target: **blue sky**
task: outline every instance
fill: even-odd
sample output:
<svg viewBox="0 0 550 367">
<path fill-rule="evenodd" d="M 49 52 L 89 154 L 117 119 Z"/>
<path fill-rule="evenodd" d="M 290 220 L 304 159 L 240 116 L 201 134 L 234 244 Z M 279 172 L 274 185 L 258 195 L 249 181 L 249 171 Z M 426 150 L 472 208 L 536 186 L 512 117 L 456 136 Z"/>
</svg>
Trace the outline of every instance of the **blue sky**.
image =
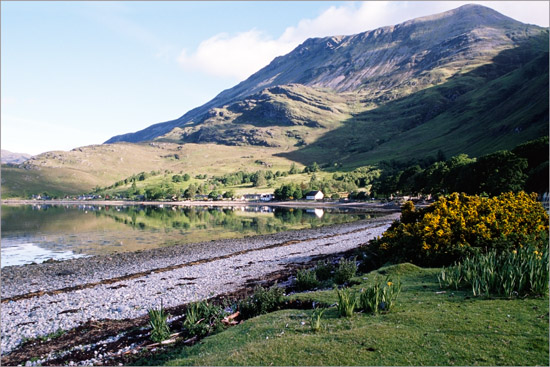
<svg viewBox="0 0 550 367">
<path fill-rule="evenodd" d="M 189 110 L 206 102 L 225 89 L 230 88 L 267 64 L 276 56 L 286 54 L 307 38 L 341 34 L 352 34 L 455 8 L 469 2 L 373 1 L 358 2 L 320 1 L 121 1 L 73 2 L 1 1 L 1 147 L 9 151 L 34 154 L 54 150 L 69 150 L 75 147 L 100 143 L 115 135 L 136 131 L 156 123 L 178 118 Z M 480 3 L 523 22 L 548 27 L 549 2 L 545 1 L 528 2 L 497 1 Z"/>
</svg>

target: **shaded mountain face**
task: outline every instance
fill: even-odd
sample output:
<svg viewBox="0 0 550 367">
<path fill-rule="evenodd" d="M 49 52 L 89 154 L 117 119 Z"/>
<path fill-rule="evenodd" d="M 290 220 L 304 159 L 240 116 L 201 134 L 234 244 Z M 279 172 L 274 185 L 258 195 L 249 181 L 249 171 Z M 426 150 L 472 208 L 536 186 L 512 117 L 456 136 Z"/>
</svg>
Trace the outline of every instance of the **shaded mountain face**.
<svg viewBox="0 0 550 367">
<path fill-rule="evenodd" d="M 509 107 L 526 99 L 530 92 L 538 102 L 541 96 L 548 95 L 548 66 L 533 75 L 521 69 L 534 60 L 543 60 L 548 57 L 548 30 L 516 21 L 488 8 L 476 5 L 467 5 L 450 11 L 354 35 L 309 39 L 285 56 L 277 57 L 267 66 L 234 87 L 224 91 L 208 103 L 190 111 L 178 119 L 154 125 L 140 131 L 111 138 L 107 143 L 122 141 L 134 142 L 156 140 L 184 143 L 215 143 L 229 145 L 257 145 L 301 149 L 295 158 L 305 162 L 316 158 L 319 150 L 329 149 L 331 157 L 345 160 L 357 153 L 365 155 L 396 139 L 403 134 L 430 123 L 435 125 L 464 126 L 465 110 L 470 119 L 485 123 L 490 119 L 486 111 L 502 110 L 504 104 Z M 517 106 L 527 115 L 520 131 L 539 131 L 526 126 L 548 122 L 548 103 L 546 102 Z M 509 134 L 514 121 L 508 121 L 499 136 Z M 487 99 L 475 91 L 483 88 L 492 95 Z M 510 85 L 512 94 L 505 95 L 497 91 L 508 90 L 502 85 Z M 520 77 L 524 76 L 531 87 L 526 89 Z M 495 82 L 493 89 L 487 90 L 486 84 Z M 430 135 L 436 141 L 442 141 L 443 137 Z M 471 109 L 460 109 L 455 101 Z M 516 138 L 504 138 L 508 141 L 517 144 Z M 459 139 L 461 148 L 470 146 Z M 446 129 L 446 139 L 453 138 Z"/>
</svg>

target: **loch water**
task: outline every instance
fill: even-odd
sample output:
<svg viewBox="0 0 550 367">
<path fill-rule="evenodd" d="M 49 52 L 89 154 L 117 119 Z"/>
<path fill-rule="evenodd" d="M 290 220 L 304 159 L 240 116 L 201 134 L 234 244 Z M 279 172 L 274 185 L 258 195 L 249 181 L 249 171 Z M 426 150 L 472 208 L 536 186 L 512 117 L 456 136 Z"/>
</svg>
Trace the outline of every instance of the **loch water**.
<svg viewBox="0 0 550 367">
<path fill-rule="evenodd" d="M 22 265 L 54 260 L 64 260 L 73 258 L 122 252 L 145 250 L 165 246 L 276 233 L 283 231 L 301 229 L 348 222 L 377 217 L 376 213 L 360 210 L 344 209 L 296 208 L 282 208 L 265 205 L 238 206 L 234 207 L 157 205 L 131 205 L 117 206 L 84 204 L 80 205 L 61 205 L 38 204 L 34 205 L 2 205 L 1 222 L 1 266 Z"/>
</svg>

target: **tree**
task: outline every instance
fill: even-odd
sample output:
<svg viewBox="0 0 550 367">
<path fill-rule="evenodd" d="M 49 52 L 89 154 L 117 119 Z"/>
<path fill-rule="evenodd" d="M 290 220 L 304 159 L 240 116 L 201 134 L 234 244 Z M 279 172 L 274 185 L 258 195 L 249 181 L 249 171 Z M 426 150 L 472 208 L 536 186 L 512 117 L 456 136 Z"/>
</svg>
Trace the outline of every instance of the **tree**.
<svg viewBox="0 0 550 367">
<path fill-rule="evenodd" d="M 524 171 L 528 166 L 527 159 L 521 158 L 509 151 L 500 151 L 481 157 L 474 165 L 471 179 L 477 178 L 477 189 L 478 193 L 485 192 L 491 196 L 495 196 L 507 192 L 520 192 L 524 186 L 527 177 Z"/>
<path fill-rule="evenodd" d="M 235 195 L 235 191 L 233 190 L 228 190 L 224 192 L 223 196 L 224 198 L 228 198 L 230 199 L 234 197 Z"/>
<path fill-rule="evenodd" d="M 253 178 L 254 187 L 258 187 L 265 186 L 267 182 L 264 171 L 257 171 Z"/>
<path fill-rule="evenodd" d="M 193 184 L 192 184 L 184 191 L 183 196 L 184 198 L 189 199 L 193 199 L 197 193 L 197 187 Z"/>
<path fill-rule="evenodd" d="M 296 174 L 298 173 L 298 169 L 295 163 L 292 163 L 290 169 L 288 173 L 291 174 Z"/>
</svg>

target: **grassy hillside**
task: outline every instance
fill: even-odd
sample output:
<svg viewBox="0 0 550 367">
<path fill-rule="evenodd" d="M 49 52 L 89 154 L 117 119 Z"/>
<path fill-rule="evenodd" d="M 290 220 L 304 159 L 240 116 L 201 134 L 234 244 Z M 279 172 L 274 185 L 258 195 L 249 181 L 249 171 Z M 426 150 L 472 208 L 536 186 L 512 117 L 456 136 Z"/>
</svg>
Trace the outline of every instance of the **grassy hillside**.
<svg viewBox="0 0 550 367">
<path fill-rule="evenodd" d="M 365 91 L 341 93 L 294 84 L 271 87 L 219 108 L 214 108 L 197 124 L 174 129 L 153 142 L 139 143 L 119 143 L 76 148 L 69 152 L 49 152 L 31 158 L 18 168 L 2 167 L 2 197 L 24 196 L 45 191 L 55 194 L 70 194 L 86 192 L 97 186 L 105 187 L 139 172 L 165 171 L 189 173 L 192 177 L 199 174 L 216 175 L 239 171 L 253 172 L 262 169 L 287 171 L 294 161 L 306 166 L 315 162 L 333 169 L 348 170 L 393 159 L 403 161 L 434 156 L 441 150 L 448 157 L 463 153 L 475 158 L 502 149 L 511 149 L 519 144 L 548 134 L 549 113 L 548 54 L 548 31 L 516 48 L 502 51 L 488 64 L 467 66 L 469 71 L 453 75 L 453 68 L 442 67 L 426 71 L 424 76 L 434 82 L 433 86 L 411 93 L 411 86 L 403 84 L 391 90 L 397 99 L 372 99 Z M 238 194 L 250 192 L 250 187 L 235 187 Z M 444 82 L 434 79 L 439 72 Z M 271 187 L 263 187 L 261 192 L 272 191 Z"/>
<path fill-rule="evenodd" d="M 340 127 L 327 133 L 314 143 L 294 152 L 286 153 L 281 155 L 305 164 L 315 161 L 328 163 L 339 162 L 350 168 L 392 159 L 402 160 L 432 156 L 441 150 L 449 156 L 465 153 L 475 157 L 501 149 L 511 149 L 519 143 L 547 135 L 548 127 L 548 37 L 541 37 L 534 42 L 517 49 L 505 51 L 495 58 L 494 63 L 454 77 L 444 84 L 432 87 L 378 107 L 356 114 Z M 512 64 L 522 65 L 516 69 L 512 68 Z"/>
<path fill-rule="evenodd" d="M 357 291 L 370 285 L 376 275 L 400 277 L 403 285 L 394 311 L 376 316 L 357 313 L 350 319 L 338 317 L 336 307 L 331 307 L 322 315 L 322 330 L 318 332 L 311 331 L 310 318 L 313 310 L 283 310 L 252 318 L 221 333 L 208 337 L 193 347 L 175 347 L 163 354 L 133 362 L 132 365 L 323 365 L 497 365 L 545 365 L 549 364 L 548 333 L 548 298 L 524 299 L 472 298 L 469 291 L 441 291 L 437 279 L 438 269 L 422 269 L 410 264 L 403 264 L 380 269 L 356 279 L 353 288 Z M 331 305 L 339 301 L 335 290 L 295 294 L 292 299 L 313 300 Z"/>
<path fill-rule="evenodd" d="M 138 144 L 122 143 L 89 146 L 74 149 L 68 152 L 58 151 L 45 153 L 34 157 L 20 167 L 2 166 L 2 197 L 23 197 L 27 194 L 47 192 L 51 194 L 75 194 L 88 192 L 97 186 L 103 187 L 140 172 L 161 171 L 167 170 L 188 173 L 193 177 L 198 174 L 219 175 L 240 170 L 251 172 L 262 169 L 279 170 L 288 170 L 292 162 L 285 158 L 274 155 L 285 150 L 279 148 L 245 146 L 241 147 L 211 144 L 179 144 L 155 142 Z"/>
</svg>

